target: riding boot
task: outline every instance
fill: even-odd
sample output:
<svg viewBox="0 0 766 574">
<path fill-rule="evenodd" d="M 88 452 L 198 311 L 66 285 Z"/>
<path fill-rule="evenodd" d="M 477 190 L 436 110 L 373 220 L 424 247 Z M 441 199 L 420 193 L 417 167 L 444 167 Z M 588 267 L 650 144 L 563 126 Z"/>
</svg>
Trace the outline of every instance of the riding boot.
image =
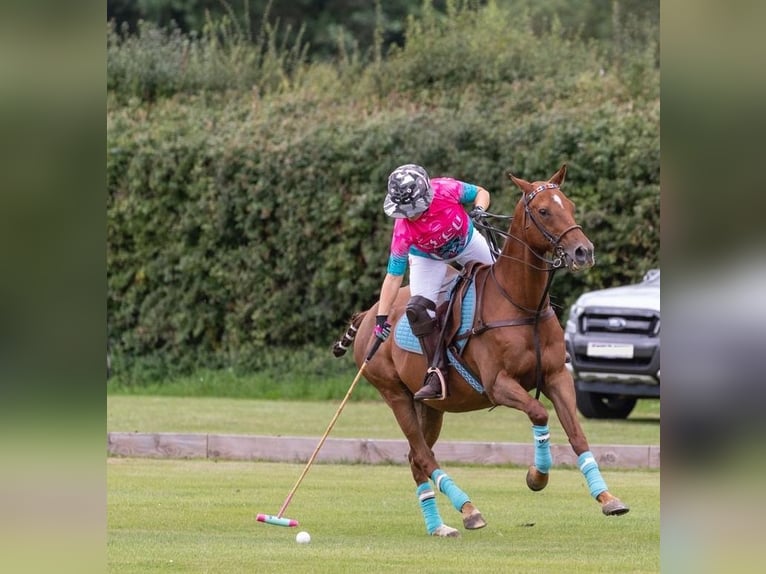
<svg viewBox="0 0 766 574">
<path fill-rule="evenodd" d="M 446 362 L 443 349 L 439 346 L 440 340 L 440 334 L 437 329 L 426 335 L 418 337 L 429 365 L 424 382 L 424 386 L 414 395 L 414 400 L 440 399 L 447 396 L 447 384 L 446 386 L 447 375 Z"/>
<path fill-rule="evenodd" d="M 428 299 L 421 296 L 414 296 L 407 305 L 406 313 L 413 333 L 418 339 L 429 366 L 423 386 L 413 397 L 418 400 L 441 398 L 447 395 L 446 379 L 447 373 L 444 351 L 440 344 L 440 333 L 438 327 L 438 319 L 430 313 L 435 313 L 435 303 Z"/>
</svg>

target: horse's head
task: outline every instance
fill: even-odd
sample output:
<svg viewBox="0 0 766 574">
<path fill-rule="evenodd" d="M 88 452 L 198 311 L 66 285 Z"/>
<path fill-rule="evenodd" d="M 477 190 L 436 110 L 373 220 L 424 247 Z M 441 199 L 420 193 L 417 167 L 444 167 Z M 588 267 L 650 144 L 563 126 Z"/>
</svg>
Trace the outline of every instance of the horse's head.
<svg viewBox="0 0 766 574">
<path fill-rule="evenodd" d="M 575 271 L 591 267 L 594 263 L 593 245 L 576 222 L 574 216 L 574 204 L 560 189 L 566 174 L 566 163 L 547 181 L 530 182 L 516 177 L 509 172 L 508 177 L 522 190 L 523 196 L 514 214 L 514 221 L 523 221 L 525 242 L 537 253 L 553 252 L 555 257 L 565 263 L 568 269 Z"/>
</svg>

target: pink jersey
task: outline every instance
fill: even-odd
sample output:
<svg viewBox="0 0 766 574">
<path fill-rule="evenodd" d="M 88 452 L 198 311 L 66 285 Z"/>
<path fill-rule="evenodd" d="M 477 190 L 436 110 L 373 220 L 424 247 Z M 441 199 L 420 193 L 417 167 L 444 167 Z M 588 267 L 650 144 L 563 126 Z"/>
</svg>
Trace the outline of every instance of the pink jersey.
<svg viewBox="0 0 766 574">
<path fill-rule="evenodd" d="M 434 190 L 434 197 L 427 211 L 414 221 L 405 218 L 395 220 L 388 266 L 388 272 L 395 275 L 403 275 L 406 269 L 408 253 L 437 259 L 450 259 L 456 257 L 465 247 L 470 237 L 473 227 L 463 204 L 472 203 L 475 199 L 479 189 L 475 185 L 448 178 L 434 178 L 429 181 Z"/>
</svg>

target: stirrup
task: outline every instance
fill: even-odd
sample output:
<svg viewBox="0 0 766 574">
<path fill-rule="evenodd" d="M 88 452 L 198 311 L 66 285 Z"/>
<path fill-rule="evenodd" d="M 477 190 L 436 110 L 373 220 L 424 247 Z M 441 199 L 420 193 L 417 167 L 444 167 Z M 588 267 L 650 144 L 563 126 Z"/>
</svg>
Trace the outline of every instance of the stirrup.
<svg viewBox="0 0 766 574">
<path fill-rule="evenodd" d="M 443 399 L 447 397 L 447 390 L 445 376 L 441 369 L 434 367 L 430 367 L 427 372 L 425 384 L 414 396 L 415 400 Z"/>
</svg>

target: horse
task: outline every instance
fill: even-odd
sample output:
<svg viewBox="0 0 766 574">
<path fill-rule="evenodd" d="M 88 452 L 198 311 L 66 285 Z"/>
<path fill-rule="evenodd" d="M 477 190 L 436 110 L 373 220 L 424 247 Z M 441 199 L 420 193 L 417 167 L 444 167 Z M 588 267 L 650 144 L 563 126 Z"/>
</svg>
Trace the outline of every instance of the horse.
<svg viewBox="0 0 766 574">
<path fill-rule="evenodd" d="M 401 347 L 391 335 L 370 355 L 374 327 L 377 304 L 354 315 L 344 335 L 334 344 L 333 353 L 340 357 L 353 342 L 354 360 L 367 381 L 373 385 L 390 408 L 409 445 L 408 460 L 428 535 L 457 538 L 461 532 L 443 522 L 436 503 L 434 488 L 446 496 L 461 515 L 465 529 L 472 530 L 487 526 L 483 515 L 453 479 L 441 469 L 432 449 L 439 437 L 445 412 L 464 412 L 503 406 L 521 410 L 530 419 L 535 446 L 534 463 L 527 468 L 526 485 L 534 492 L 546 487 L 552 465 L 548 411 L 539 399 L 540 392 L 551 401 L 594 499 L 600 504 L 603 515 L 618 516 L 629 512 L 629 507 L 609 491 L 577 417 L 573 377 L 565 366 L 566 354 L 563 331 L 550 304 L 549 287 L 554 271 L 564 266 L 573 273 L 594 266 L 594 247 L 574 218 L 574 204 L 561 190 L 567 167 L 564 163 L 550 179 L 530 182 L 507 173 L 508 177 L 522 192 L 493 264 L 473 266 L 471 280 L 476 290 L 474 315 L 471 329 L 465 334 L 459 363 L 452 363 L 448 370 L 448 394 L 442 398 L 416 402 L 412 397 L 422 384 L 427 366 L 423 355 Z M 403 317 L 410 294 L 407 285 L 401 288 L 388 319 L 393 326 Z M 472 373 L 480 383 L 478 390 L 468 383 Z M 536 397 L 529 393 L 537 388 Z M 451 300 L 458 298 L 453 290 Z"/>
</svg>

